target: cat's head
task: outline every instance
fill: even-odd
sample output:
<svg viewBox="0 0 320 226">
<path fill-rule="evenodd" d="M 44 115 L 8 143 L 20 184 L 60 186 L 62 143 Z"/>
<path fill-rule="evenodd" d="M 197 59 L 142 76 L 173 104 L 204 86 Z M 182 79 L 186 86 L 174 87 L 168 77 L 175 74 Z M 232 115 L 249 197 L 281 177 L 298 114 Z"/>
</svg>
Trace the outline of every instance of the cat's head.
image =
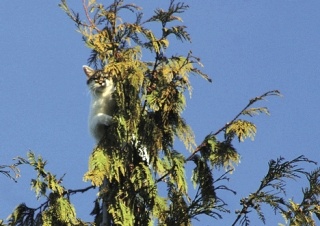
<svg viewBox="0 0 320 226">
<path fill-rule="evenodd" d="M 91 91 L 97 92 L 105 90 L 106 88 L 110 88 L 113 87 L 113 82 L 111 78 L 107 78 L 109 77 L 101 70 L 95 70 L 88 66 L 84 65 L 83 68 L 84 71 L 87 77 L 87 84 Z"/>
</svg>

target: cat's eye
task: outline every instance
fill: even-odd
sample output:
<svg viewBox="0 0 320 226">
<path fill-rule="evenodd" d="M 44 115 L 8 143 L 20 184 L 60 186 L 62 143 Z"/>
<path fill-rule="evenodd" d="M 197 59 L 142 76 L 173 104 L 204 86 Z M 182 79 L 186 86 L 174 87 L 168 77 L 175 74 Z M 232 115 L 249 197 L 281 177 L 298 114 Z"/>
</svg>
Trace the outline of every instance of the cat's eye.
<svg viewBox="0 0 320 226">
<path fill-rule="evenodd" d="M 95 83 L 101 85 L 99 86 L 104 86 L 106 85 L 105 80 L 108 79 L 108 76 L 101 71 L 98 71 L 90 77 L 87 82 L 89 84 L 93 79 Z"/>
</svg>

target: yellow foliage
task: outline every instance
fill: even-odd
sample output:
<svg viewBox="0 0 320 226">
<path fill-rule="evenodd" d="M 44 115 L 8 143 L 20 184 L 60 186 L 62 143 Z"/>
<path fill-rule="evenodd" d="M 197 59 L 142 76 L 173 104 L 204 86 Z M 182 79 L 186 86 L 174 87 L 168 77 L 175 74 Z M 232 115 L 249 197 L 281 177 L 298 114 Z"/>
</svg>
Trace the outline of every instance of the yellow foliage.
<svg viewBox="0 0 320 226">
<path fill-rule="evenodd" d="M 65 190 L 64 187 L 61 186 L 55 177 L 55 176 L 49 173 L 47 176 L 48 186 L 52 191 L 59 194 L 60 195 L 62 195 Z"/>
<path fill-rule="evenodd" d="M 69 200 L 63 197 L 58 198 L 51 201 L 51 206 L 43 212 L 42 211 L 42 216 L 43 226 L 62 225 L 72 226 L 75 225 L 79 225 L 80 222 L 77 220 L 75 210 L 72 204 L 70 204 Z"/>
<path fill-rule="evenodd" d="M 92 184 L 96 186 L 100 186 L 103 184 L 104 178 L 109 176 L 110 174 L 110 162 L 108 161 L 108 157 L 101 148 L 96 148 L 92 154 L 90 155 L 89 162 L 89 170 L 84 176 L 84 180 L 86 181 L 90 180 Z"/>
<path fill-rule="evenodd" d="M 226 134 L 234 134 L 238 137 L 239 141 L 243 142 L 247 137 L 251 138 L 253 140 L 256 133 L 256 126 L 252 123 L 248 121 L 242 120 L 238 120 L 228 125 L 228 126 L 226 130 Z"/>
</svg>

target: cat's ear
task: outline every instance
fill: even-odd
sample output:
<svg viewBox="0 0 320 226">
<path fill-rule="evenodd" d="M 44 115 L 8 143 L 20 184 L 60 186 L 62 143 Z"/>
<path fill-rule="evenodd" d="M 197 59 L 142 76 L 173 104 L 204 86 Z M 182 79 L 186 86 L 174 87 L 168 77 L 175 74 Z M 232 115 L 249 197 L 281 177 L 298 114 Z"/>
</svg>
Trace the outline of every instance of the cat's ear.
<svg viewBox="0 0 320 226">
<path fill-rule="evenodd" d="M 88 66 L 84 65 L 83 68 L 84 72 L 87 76 L 89 79 L 95 72 L 95 70 Z"/>
</svg>

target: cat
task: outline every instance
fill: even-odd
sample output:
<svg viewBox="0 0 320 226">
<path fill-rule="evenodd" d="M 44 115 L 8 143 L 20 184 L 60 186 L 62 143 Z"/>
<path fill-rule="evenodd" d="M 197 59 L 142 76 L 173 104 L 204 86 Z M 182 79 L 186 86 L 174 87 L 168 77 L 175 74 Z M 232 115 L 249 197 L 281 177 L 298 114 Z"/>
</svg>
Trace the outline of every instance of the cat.
<svg viewBox="0 0 320 226">
<path fill-rule="evenodd" d="M 95 70 L 87 66 L 83 66 L 84 73 L 87 75 L 87 84 L 89 88 L 91 95 L 91 101 L 89 119 L 89 127 L 91 134 L 98 143 L 105 134 L 107 126 L 110 126 L 113 122 L 112 116 L 113 116 L 115 106 L 115 102 L 112 96 L 115 90 L 115 86 L 113 81 L 101 70 Z M 145 146 L 141 145 L 139 140 L 133 135 L 132 136 L 131 144 L 137 149 L 138 154 L 144 162 L 145 162 L 149 165 L 150 158 L 148 154 Z"/>
<path fill-rule="evenodd" d="M 83 69 L 87 77 L 87 84 L 91 94 L 91 100 L 89 118 L 89 127 L 91 134 L 96 141 L 98 143 L 104 135 L 106 131 L 107 126 L 111 125 L 113 121 L 112 116 L 114 112 L 115 102 L 112 96 L 115 90 L 115 86 L 113 81 L 101 70 L 95 70 L 90 67 L 85 65 Z"/>
</svg>

